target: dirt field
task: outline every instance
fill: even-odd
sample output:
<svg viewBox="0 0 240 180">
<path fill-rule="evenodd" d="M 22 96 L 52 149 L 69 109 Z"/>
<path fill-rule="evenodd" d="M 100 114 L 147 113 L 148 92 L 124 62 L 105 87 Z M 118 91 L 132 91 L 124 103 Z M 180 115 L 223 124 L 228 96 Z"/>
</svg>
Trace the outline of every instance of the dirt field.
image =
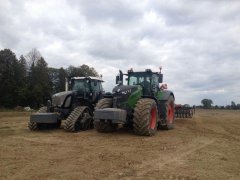
<svg viewBox="0 0 240 180">
<path fill-rule="evenodd" d="M 61 129 L 36 132 L 30 132 L 27 127 L 29 113 L 0 112 L 0 179 L 109 179 L 216 179 L 240 179 L 240 111 L 208 110 L 198 110 L 192 119 L 177 119 L 175 129 L 170 131 L 159 131 L 154 137 L 143 137 L 134 135 L 131 131 L 121 129 L 115 133 L 109 134 L 104 134 L 98 133 L 94 130 L 71 134 L 72 133 L 66 133 Z"/>
</svg>

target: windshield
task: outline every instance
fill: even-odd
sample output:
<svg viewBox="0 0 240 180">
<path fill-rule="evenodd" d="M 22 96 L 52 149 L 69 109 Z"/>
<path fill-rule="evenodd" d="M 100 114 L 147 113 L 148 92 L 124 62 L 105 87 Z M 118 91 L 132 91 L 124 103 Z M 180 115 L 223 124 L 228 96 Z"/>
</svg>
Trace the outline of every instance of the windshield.
<svg viewBox="0 0 240 180">
<path fill-rule="evenodd" d="M 72 88 L 72 90 L 80 91 L 84 90 L 89 91 L 89 87 L 86 81 L 84 80 L 74 80 Z"/>
<path fill-rule="evenodd" d="M 100 91 L 100 86 L 99 82 L 95 80 L 91 80 L 91 87 L 92 91 Z"/>
<path fill-rule="evenodd" d="M 128 81 L 128 85 L 133 85 L 142 84 L 148 82 L 150 85 L 151 81 L 151 77 L 150 76 L 146 76 L 146 73 L 145 75 L 137 74 L 131 74 L 133 75 L 129 75 Z"/>
</svg>

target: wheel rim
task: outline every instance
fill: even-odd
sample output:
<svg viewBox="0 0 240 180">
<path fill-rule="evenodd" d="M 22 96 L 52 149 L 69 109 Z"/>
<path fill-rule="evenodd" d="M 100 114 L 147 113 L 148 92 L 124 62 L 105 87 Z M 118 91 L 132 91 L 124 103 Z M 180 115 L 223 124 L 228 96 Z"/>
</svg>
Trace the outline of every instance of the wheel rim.
<svg viewBox="0 0 240 180">
<path fill-rule="evenodd" d="M 174 109 L 173 104 L 169 104 L 168 107 L 168 123 L 172 123 L 174 118 Z"/>
<path fill-rule="evenodd" d="M 150 126 L 151 129 L 155 129 L 156 123 L 156 111 L 157 111 L 156 107 L 154 108 L 152 108 L 151 113 Z"/>
</svg>

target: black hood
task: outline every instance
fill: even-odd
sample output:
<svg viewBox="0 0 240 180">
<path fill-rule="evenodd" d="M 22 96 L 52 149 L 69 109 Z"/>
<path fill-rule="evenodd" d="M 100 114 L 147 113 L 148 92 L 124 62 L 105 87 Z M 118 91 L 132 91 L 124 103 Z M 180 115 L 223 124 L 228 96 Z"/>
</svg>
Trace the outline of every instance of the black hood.
<svg viewBox="0 0 240 180">
<path fill-rule="evenodd" d="M 137 86 L 135 85 L 136 86 L 132 85 L 121 85 L 114 87 L 112 92 L 114 93 L 112 94 L 130 94 L 135 91 L 137 90 Z"/>
<path fill-rule="evenodd" d="M 54 106 L 60 106 L 58 107 L 62 106 L 67 96 L 73 93 L 75 91 L 65 91 L 57 93 L 52 96 L 52 102 Z"/>
<path fill-rule="evenodd" d="M 136 86 L 126 85 L 119 85 L 113 88 L 113 107 L 116 108 L 120 108 L 125 109 L 129 108 L 127 107 L 128 105 L 127 104 L 129 96 L 134 92 L 137 91 L 138 87 L 138 86 L 134 85 Z"/>
</svg>

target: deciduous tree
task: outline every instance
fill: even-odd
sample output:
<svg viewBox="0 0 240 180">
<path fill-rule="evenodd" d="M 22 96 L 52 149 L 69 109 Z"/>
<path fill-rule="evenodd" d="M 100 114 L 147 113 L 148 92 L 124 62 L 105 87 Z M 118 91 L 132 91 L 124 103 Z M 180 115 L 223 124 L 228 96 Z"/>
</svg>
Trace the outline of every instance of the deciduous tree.
<svg viewBox="0 0 240 180">
<path fill-rule="evenodd" d="M 207 109 L 211 108 L 211 107 L 213 103 L 214 102 L 210 99 L 203 99 L 201 102 L 203 106 L 203 108 Z"/>
</svg>

